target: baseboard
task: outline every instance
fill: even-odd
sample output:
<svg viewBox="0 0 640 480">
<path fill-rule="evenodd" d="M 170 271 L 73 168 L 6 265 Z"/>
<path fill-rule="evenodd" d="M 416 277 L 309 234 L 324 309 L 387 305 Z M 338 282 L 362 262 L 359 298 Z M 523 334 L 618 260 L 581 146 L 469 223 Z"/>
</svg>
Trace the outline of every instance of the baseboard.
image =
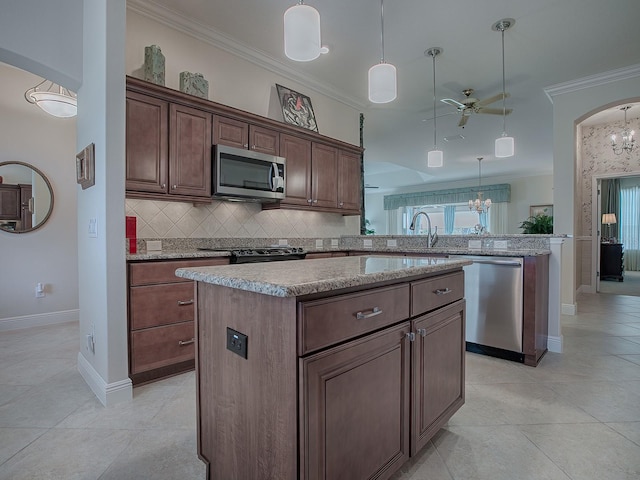
<svg viewBox="0 0 640 480">
<path fill-rule="evenodd" d="M 561 313 L 564 315 L 568 315 L 575 316 L 577 312 L 577 308 L 576 304 L 564 304 L 564 302 L 561 306 Z"/>
<path fill-rule="evenodd" d="M 132 383 L 129 378 L 120 381 L 107 384 L 80 351 L 78 354 L 78 369 L 81 375 L 99 400 L 105 406 L 109 406 L 124 401 L 130 401 L 132 398 Z"/>
<path fill-rule="evenodd" d="M 577 292 L 578 294 L 582 293 L 586 293 L 591 294 L 596 293 L 595 288 L 594 286 L 590 285 L 582 285 L 578 288 Z"/>
<path fill-rule="evenodd" d="M 548 351 L 556 353 L 563 353 L 563 336 L 562 335 L 558 336 L 547 336 L 547 347 Z"/>
<path fill-rule="evenodd" d="M 66 323 L 74 321 L 79 321 L 79 312 L 78 308 L 73 310 L 69 310 L 56 312 L 52 312 L 0 319 L 0 332 L 16 330 L 33 327 L 50 325 Z"/>
</svg>

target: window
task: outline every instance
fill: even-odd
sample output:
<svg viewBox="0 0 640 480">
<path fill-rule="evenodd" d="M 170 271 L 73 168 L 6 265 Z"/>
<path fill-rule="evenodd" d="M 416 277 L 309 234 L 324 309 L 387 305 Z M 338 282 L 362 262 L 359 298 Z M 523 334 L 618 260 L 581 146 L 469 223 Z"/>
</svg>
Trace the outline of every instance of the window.
<svg viewBox="0 0 640 480">
<path fill-rule="evenodd" d="M 475 227 L 480 221 L 478 213 L 469 210 L 468 204 L 461 204 L 439 205 L 410 206 L 401 208 L 402 212 L 402 234 L 409 235 L 422 235 L 427 233 L 428 227 L 428 223 L 423 215 L 418 218 L 416 227 L 414 231 L 409 229 L 413 216 L 420 211 L 427 213 L 430 217 L 433 233 L 437 225 L 438 234 L 448 234 L 452 235 L 471 234 L 475 233 Z M 487 213 L 486 218 L 482 224 L 487 228 L 490 224 L 491 208 Z M 451 213 L 453 218 L 448 218 L 450 227 L 446 229 L 445 220 Z"/>
</svg>

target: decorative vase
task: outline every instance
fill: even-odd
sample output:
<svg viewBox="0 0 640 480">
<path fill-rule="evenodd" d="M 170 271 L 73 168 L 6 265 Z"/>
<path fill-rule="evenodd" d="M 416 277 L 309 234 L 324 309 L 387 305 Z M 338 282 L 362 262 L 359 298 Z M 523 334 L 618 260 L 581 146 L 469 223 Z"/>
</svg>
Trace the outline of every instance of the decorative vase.
<svg viewBox="0 0 640 480">
<path fill-rule="evenodd" d="M 201 73 L 192 73 L 185 71 L 180 73 L 180 91 L 192 95 L 202 98 L 208 99 L 208 82 Z"/>
<path fill-rule="evenodd" d="M 144 79 L 149 82 L 159 85 L 165 86 L 165 58 L 161 51 L 160 47 L 156 45 L 153 45 L 145 47 L 144 76 Z"/>
</svg>

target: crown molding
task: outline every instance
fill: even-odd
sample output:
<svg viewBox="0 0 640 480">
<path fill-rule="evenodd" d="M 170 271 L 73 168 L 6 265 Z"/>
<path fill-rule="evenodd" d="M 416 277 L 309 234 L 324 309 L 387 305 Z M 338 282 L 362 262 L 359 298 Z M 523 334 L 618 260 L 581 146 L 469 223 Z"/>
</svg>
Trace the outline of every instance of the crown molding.
<svg viewBox="0 0 640 480">
<path fill-rule="evenodd" d="M 620 81 L 640 76 L 640 64 L 638 64 L 598 74 L 585 77 L 575 80 L 554 85 L 544 88 L 545 94 L 553 104 L 553 97 L 577 91 L 584 89 Z"/>
<path fill-rule="evenodd" d="M 345 94 L 332 86 L 319 82 L 313 77 L 306 75 L 262 52 L 240 42 L 219 31 L 195 21 L 182 14 L 148 0 L 127 0 L 127 8 L 132 11 L 155 21 L 227 52 L 271 72 L 299 83 L 321 94 L 355 109 L 361 110 L 365 108 L 365 104 Z"/>
</svg>

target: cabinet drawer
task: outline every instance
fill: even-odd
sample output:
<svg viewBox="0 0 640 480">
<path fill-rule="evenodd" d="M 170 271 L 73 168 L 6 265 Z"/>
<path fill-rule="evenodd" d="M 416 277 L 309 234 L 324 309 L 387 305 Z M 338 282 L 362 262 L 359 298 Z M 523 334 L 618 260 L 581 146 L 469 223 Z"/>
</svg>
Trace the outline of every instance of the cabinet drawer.
<svg viewBox="0 0 640 480">
<path fill-rule="evenodd" d="M 194 328 L 194 321 L 178 324 L 147 329 L 131 333 L 131 373 L 138 373 L 185 361 L 195 359 Z"/>
<path fill-rule="evenodd" d="M 455 273 L 449 274 L 411 283 L 411 316 L 415 316 L 430 311 L 458 300 L 462 299 L 464 295 L 464 274 L 462 271 Z"/>
<path fill-rule="evenodd" d="M 383 327 L 408 318 L 409 314 L 409 285 L 404 285 L 379 288 L 360 293 L 350 294 L 306 302 L 301 302 L 298 306 L 298 317 L 299 327 L 298 350 L 301 355 Z"/>
<path fill-rule="evenodd" d="M 194 320 L 194 289 L 193 282 L 185 283 L 131 287 L 130 292 L 130 312 L 131 330 L 135 330 L 150 327 Z"/>
<path fill-rule="evenodd" d="M 130 286 L 178 282 L 191 282 L 191 280 L 178 277 L 175 276 L 175 270 L 179 268 L 205 266 L 224 265 L 229 263 L 229 257 L 220 257 L 216 258 L 211 258 L 192 260 L 186 260 L 158 262 L 131 263 L 129 266 L 129 282 Z"/>
</svg>

